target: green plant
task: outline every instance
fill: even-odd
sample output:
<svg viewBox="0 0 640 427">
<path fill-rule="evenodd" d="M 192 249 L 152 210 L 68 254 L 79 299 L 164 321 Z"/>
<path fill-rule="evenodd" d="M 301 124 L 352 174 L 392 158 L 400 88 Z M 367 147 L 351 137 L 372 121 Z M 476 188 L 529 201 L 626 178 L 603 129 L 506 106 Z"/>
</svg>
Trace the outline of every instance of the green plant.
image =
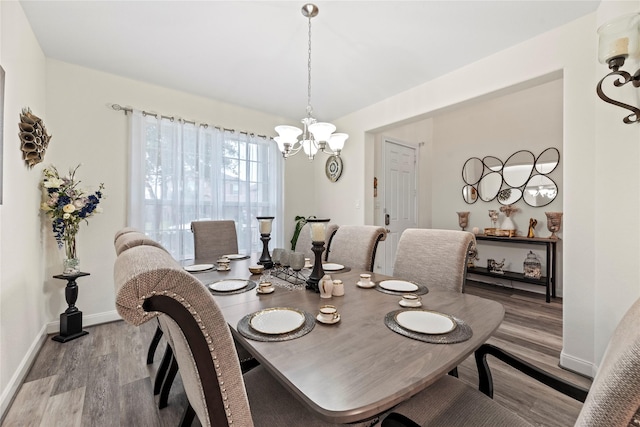
<svg viewBox="0 0 640 427">
<path fill-rule="evenodd" d="M 294 222 L 295 220 L 295 226 L 293 235 L 291 241 L 291 250 L 295 250 L 296 244 L 300 233 L 302 228 L 306 223 L 308 218 L 315 218 L 315 216 L 303 217 L 305 216 L 296 216 Z"/>
</svg>

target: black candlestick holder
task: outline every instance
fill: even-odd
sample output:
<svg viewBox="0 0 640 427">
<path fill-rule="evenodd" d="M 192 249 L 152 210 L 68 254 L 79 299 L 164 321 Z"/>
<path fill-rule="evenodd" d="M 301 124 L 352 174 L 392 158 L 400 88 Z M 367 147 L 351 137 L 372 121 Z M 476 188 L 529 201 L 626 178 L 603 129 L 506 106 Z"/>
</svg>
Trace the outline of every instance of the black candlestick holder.
<svg viewBox="0 0 640 427">
<path fill-rule="evenodd" d="M 313 240 L 312 245 L 312 250 L 315 255 L 315 261 L 313 270 L 306 282 L 307 283 L 306 288 L 319 292 L 319 283 L 322 278 L 325 274 L 322 266 L 322 254 L 324 251 L 324 242 L 322 241 L 317 242 Z"/>
<path fill-rule="evenodd" d="M 263 248 L 261 256 L 258 263 L 262 265 L 267 269 L 271 269 L 274 264 L 270 255 L 268 247 L 268 243 L 270 240 L 270 234 L 261 234 L 260 238 L 263 244 Z"/>
</svg>

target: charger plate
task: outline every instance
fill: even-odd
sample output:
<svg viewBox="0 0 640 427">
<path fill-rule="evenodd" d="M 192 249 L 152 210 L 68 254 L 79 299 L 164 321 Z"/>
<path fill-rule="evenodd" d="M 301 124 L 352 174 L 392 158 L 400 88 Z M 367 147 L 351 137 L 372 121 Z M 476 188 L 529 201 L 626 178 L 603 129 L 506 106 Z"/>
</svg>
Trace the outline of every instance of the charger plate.
<svg viewBox="0 0 640 427">
<path fill-rule="evenodd" d="M 455 327 L 451 332 L 434 334 L 428 334 L 417 332 L 407 329 L 399 324 L 396 319 L 398 314 L 409 311 L 424 311 L 413 309 L 402 309 L 390 312 L 385 315 L 384 321 L 386 326 L 393 331 L 401 335 L 424 342 L 435 344 L 452 344 L 466 341 L 473 336 L 473 332 L 470 326 L 462 320 L 454 316 L 449 316 L 455 323 Z"/>
<path fill-rule="evenodd" d="M 207 285 L 210 291 L 214 295 L 231 295 L 243 293 L 249 291 L 253 289 L 257 286 L 256 282 L 252 280 L 240 279 L 223 279 L 216 282 L 213 282 Z M 234 290 L 217 290 L 215 285 L 213 288 L 212 286 L 222 282 L 230 282 L 228 281 L 238 282 L 244 282 L 244 285 Z M 227 288 L 226 286 L 220 285 L 220 289 Z M 240 283 L 239 284 L 231 287 L 240 286 Z"/>
<path fill-rule="evenodd" d="M 380 292 L 392 295 L 402 296 L 407 293 L 410 293 L 418 295 L 423 295 L 429 292 L 428 288 L 424 285 L 418 284 L 414 284 L 417 286 L 417 290 L 413 291 L 398 291 L 394 290 L 386 289 L 379 284 L 382 282 L 377 282 L 375 285 L 375 289 Z M 409 282 L 412 283 L 414 282 Z"/>
<path fill-rule="evenodd" d="M 304 316 L 304 323 L 297 329 L 288 333 L 276 334 L 266 334 L 255 330 L 249 323 L 251 319 L 256 313 L 251 313 L 243 317 L 237 324 L 237 331 L 245 337 L 252 340 L 266 342 L 277 342 L 295 339 L 303 336 L 312 331 L 316 324 L 315 317 L 311 314 L 305 311 L 300 311 Z"/>
</svg>

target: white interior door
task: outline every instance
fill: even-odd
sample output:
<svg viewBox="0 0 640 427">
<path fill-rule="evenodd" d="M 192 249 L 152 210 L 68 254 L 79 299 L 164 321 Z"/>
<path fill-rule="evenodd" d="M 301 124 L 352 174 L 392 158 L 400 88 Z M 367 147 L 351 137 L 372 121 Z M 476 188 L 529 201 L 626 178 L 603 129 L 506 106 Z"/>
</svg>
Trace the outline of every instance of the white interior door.
<svg viewBox="0 0 640 427">
<path fill-rule="evenodd" d="M 416 148 L 388 140 L 384 140 L 384 207 L 383 212 L 387 233 L 385 244 L 385 274 L 392 275 L 399 237 L 406 228 L 416 227 L 417 223 L 416 202 Z"/>
</svg>

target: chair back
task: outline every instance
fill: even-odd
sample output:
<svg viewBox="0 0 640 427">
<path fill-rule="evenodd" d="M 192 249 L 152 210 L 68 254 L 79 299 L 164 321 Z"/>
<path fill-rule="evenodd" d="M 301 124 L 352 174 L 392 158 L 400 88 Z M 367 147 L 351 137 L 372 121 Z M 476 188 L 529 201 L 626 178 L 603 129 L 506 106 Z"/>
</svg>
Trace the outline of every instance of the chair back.
<svg viewBox="0 0 640 427">
<path fill-rule="evenodd" d="M 331 241 L 327 261 L 342 264 L 356 270 L 373 271 L 377 247 L 379 242 L 385 240 L 386 236 L 386 231 L 383 227 L 377 226 L 359 225 L 343 225 L 338 228 Z"/>
<path fill-rule="evenodd" d="M 137 229 L 132 227 L 124 227 L 116 232 L 114 236 L 114 244 L 118 238 L 119 237 L 124 234 L 132 232 L 141 232 Z"/>
<path fill-rule="evenodd" d="M 464 292 L 464 286 L 466 279 L 468 252 L 475 239 L 472 233 L 462 231 L 450 230 L 422 229 L 406 229 L 399 238 L 394 266 L 393 276 L 427 286 L 441 286 L 459 292 Z"/>
<path fill-rule="evenodd" d="M 621 319 L 610 340 L 601 363 L 575 425 L 582 427 L 607 427 L 636 425 L 640 417 L 636 415 L 640 410 L 640 299 L 638 299 Z"/>
<path fill-rule="evenodd" d="M 310 230 L 310 226 L 307 222 L 301 229 L 295 247 L 295 251 L 304 253 L 306 258 L 311 258 L 312 264 L 316 256 L 311 249 L 312 247 L 312 243 Z M 322 259 L 326 260 L 332 239 L 339 227 L 337 224 L 329 224 L 326 230 L 325 247 Z"/>
<path fill-rule="evenodd" d="M 232 220 L 208 220 L 204 221 L 193 221 L 191 224 L 191 229 L 194 235 L 194 255 L 196 260 L 205 260 L 213 262 L 222 255 L 238 253 L 238 246 L 235 222 Z"/>
<path fill-rule="evenodd" d="M 159 248 L 163 250 L 168 253 L 168 251 L 161 244 L 142 233 L 137 231 L 131 231 L 119 234 L 115 240 L 114 245 L 115 250 L 117 255 L 119 255 L 123 252 L 134 247 L 143 245 L 152 246 Z"/>
<path fill-rule="evenodd" d="M 163 313 L 164 332 L 170 336 L 187 397 L 203 426 L 253 426 L 248 400 L 237 355 L 229 328 L 214 298 L 204 285 L 187 272 L 165 251 L 151 246 L 138 246 L 123 252 L 116 260 L 114 268 L 114 281 L 116 288 L 116 307 L 122 318 L 129 323 L 138 326 Z"/>
</svg>

